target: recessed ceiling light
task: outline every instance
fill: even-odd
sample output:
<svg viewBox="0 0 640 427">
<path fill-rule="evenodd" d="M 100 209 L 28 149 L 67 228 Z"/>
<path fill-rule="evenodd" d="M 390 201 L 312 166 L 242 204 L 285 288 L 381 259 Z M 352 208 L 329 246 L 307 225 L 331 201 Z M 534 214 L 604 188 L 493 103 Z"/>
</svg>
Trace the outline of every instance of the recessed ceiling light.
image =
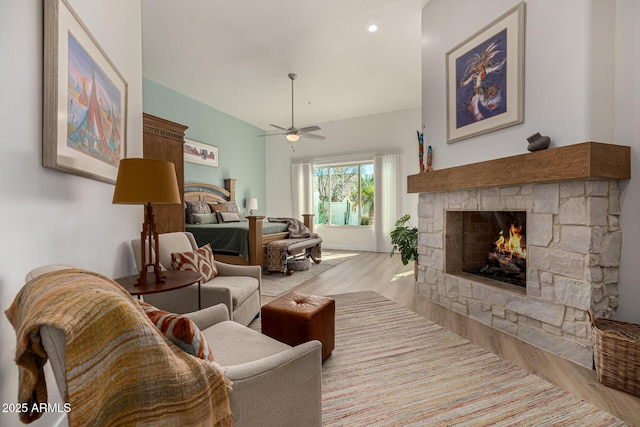
<svg viewBox="0 0 640 427">
<path fill-rule="evenodd" d="M 378 30 L 378 26 L 374 24 L 370 24 L 372 25 L 369 25 L 368 30 L 369 32 L 373 32 L 372 33 L 377 31 Z"/>
</svg>

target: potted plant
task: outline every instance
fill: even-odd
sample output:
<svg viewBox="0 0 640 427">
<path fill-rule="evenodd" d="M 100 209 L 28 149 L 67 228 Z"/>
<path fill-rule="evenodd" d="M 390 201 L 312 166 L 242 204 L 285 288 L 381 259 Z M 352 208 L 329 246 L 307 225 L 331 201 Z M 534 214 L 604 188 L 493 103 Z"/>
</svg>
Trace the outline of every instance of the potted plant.
<svg viewBox="0 0 640 427">
<path fill-rule="evenodd" d="M 390 233 L 392 245 L 394 245 L 391 252 L 391 256 L 395 255 L 396 249 L 400 254 L 403 265 L 407 265 L 411 261 L 415 261 L 414 269 L 414 273 L 417 277 L 418 244 L 418 229 L 409 223 L 410 215 L 407 214 L 398 219 L 395 224 L 395 228 Z"/>
</svg>

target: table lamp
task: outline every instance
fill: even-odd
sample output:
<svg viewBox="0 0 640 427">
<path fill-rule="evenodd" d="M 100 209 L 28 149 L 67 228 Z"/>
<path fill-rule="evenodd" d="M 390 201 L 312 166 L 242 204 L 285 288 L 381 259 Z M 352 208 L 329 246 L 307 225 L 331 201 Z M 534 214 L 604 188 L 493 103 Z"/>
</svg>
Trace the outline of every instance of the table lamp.
<svg viewBox="0 0 640 427">
<path fill-rule="evenodd" d="M 174 163 L 168 161 L 152 159 L 129 158 L 120 160 L 113 198 L 113 204 L 145 204 L 145 212 L 141 235 L 141 262 L 142 268 L 139 273 L 136 285 L 143 285 L 147 283 L 147 274 L 152 266 L 156 284 L 165 281 L 165 274 L 161 271 L 158 257 L 159 251 L 158 235 L 151 204 L 178 204 L 182 203 L 177 181 Z"/>
<path fill-rule="evenodd" d="M 257 198 L 248 198 L 246 201 L 246 209 L 249 210 L 251 216 L 252 214 L 253 216 L 253 211 L 258 209 L 258 202 Z"/>
</svg>

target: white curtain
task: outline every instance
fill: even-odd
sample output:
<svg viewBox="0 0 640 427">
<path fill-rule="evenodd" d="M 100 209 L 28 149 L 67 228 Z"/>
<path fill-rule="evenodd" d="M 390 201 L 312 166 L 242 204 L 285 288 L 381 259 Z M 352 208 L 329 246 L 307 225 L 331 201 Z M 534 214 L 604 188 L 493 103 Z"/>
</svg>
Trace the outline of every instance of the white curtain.
<svg viewBox="0 0 640 427">
<path fill-rule="evenodd" d="M 402 215 L 400 211 L 402 205 L 401 200 L 402 195 L 401 176 L 402 153 L 377 156 L 374 158 L 374 162 L 375 226 L 375 250 L 378 252 L 390 252 L 392 247 L 390 233 L 396 221 Z"/>
<path fill-rule="evenodd" d="M 314 213 L 313 208 L 313 163 L 300 163 L 291 165 L 292 181 L 292 212 L 293 218 L 302 219 L 302 214 L 309 213 Z"/>
</svg>

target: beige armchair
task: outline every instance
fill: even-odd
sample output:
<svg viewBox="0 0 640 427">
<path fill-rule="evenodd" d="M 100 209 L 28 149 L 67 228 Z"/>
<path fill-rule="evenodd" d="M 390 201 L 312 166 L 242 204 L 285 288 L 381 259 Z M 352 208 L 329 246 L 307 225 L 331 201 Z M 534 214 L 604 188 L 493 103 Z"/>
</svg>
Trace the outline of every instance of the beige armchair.
<svg viewBox="0 0 640 427">
<path fill-rule="evenodd" d="M 209 281 L 201 284 L 201 304 L 203 309 L 221 303 L 225 304 L 229 310 L 229 318 L 234 321 L 246 326 L 259 314 L 261 306 L 261 291 L 262 271 L 259 266 L 240 266 L 227 264 L 216 261 L 218 275 Z M 185 288 L 161 293 L 145 295 L 144 299 L 151 304 L 166 311 L 182 314 L 198 310 L 198 286 L 194 285 Z M 159 261 L 163 269 L 171 269 L 171 253 L 192 251 L 198 248 L 197 244 L 192 234 L 188 232 L 174 232 L 159 234 Z M 141 252 L 140 239 L 134 239 L 131 243 L 137 265 L 139 270 L 141 263 Z"/>
<path fill-rule="evenodd" d="M 185 315 L 193 320 L 203 333 L 226 377 L 233 382 L 229 398 L 235 426 L 277 426 L 281 427 L 320 426 L 322 422 L 321 378 L 322 365 L 320 341 L 312 341 L 293 347 L 284 344 L 229 319 L 229 311 L 225 305 L 220 304 Z M 68 384 L 66 374 L 74 369 L 66 360 L 66 339 L 64 331 L 57 327 L 42 325 L 40 329 L 40 339 L 48 357 L 61 395 L 65 401 L 69 402 Z M 34 271 L 27 276 L 27 281 L 52 269 L 47 268 Z M 127 363 L 123 359 L 122 369 L 127 369 Z M 52 270 L 66 268 L 61 266 Z"/>
</svg>

